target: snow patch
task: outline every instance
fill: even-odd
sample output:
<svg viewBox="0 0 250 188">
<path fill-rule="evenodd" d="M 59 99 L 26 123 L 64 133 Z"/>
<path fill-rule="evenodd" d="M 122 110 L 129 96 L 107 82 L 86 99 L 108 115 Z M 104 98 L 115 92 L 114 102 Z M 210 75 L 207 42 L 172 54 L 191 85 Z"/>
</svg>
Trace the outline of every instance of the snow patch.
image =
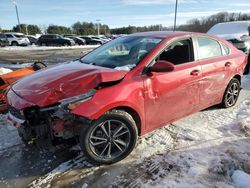
<svg viewBox="0 0 250 188">
<path fill-rule="evenodd" d="M 0 70 L 0 75 L 6 74 L 12 72 L 12 70 L 10 69 L 6 69 L 8 68 L 1 67 Z"/>
<path fill-rule="evenodd" d="M 236 172 L 235 170 L 232 176 L 232 179 L 234 183 L 236 186 L 236 188 L 250 188 L 250 175 L 240 170 L 236 170 Z"/>
</svg>

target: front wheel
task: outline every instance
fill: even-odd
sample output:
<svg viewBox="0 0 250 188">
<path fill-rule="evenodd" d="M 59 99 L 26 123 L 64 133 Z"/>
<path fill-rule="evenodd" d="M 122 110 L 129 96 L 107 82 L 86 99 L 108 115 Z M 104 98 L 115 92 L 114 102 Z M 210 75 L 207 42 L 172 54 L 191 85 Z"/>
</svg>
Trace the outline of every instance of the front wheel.
<svg viewBox="0 0 250 188">
<path fill-rule="evenodd" d="M 113 110 L 108 112 L 98 119 L 99 120 L 94 121 L 92 125 L 83 127 L 81 131 L 80 140 L 80 144 L 84 154 L 92 163 L 97 164 L 109 164 L 114 163 L 123 159 L 131 153 L 135 146 L 137 139 L 138 131 L 135 122 L 130 114 L 124 111 L 117 110 Z"/>
<path fill-rule="evenodd" d="M 235 105 L 238 99 L 240 91 L 240 83 L 238 79 L 234 78 L 229 82 L 229 83 L 226 89 L 224 94 L 222 104 L 221 102 L 222 107 L 227 108 L 231 107 Z"/>
</svg>

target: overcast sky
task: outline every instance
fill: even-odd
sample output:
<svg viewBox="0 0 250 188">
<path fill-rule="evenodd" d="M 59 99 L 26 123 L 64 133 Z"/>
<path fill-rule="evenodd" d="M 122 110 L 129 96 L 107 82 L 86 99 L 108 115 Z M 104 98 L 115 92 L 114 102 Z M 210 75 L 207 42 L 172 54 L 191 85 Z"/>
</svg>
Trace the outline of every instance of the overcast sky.
<svg viewBox="0 0 250 188">
<path fill-rule="evenodd" d="M 131 25 L 140 26 L 157 24 L 161 24 L 165 26 L 169 26 L 173 25 L 175 0 L 16 0 L 18 6 L 20 21 L 22 23 L 42 25 L 46 25 L 55 24 L 59 25 L 70 26 L 77 21 L 81 21 L 96 22 L 97 19 L 100 19 L 102 23 L 109 25 L 112 28 Z M 250 13 L 250 0 L 179 0 L 177 22 L 177 24 L 183 24 L 188 20 L 194 18 L 199 18 L 217 13 L 222 11 L 235 12 Z M 11 29 L 17 22 L 14 6 L 11 0 L 0 0 L 0 27 L 6 29 Z"/>
</svg>

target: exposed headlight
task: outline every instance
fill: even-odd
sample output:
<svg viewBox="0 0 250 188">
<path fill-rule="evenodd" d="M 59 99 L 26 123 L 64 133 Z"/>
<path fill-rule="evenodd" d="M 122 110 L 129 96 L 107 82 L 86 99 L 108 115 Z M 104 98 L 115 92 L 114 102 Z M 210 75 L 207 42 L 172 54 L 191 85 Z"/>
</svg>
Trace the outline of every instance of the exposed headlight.
<svg viewBox="0 0 250 188">
<path fill-rule="evenodd" d="M 60 102 L 60 106 L 67 109 L 72 110 L 76 108 L 82 103 L 92 98 L 92 97 L 95 93 L 97 91 L 93 89 L 91 90 L 86 93 L 73 97 L 61 100 L 62 101 L 58 101 Z"/>
</svg>

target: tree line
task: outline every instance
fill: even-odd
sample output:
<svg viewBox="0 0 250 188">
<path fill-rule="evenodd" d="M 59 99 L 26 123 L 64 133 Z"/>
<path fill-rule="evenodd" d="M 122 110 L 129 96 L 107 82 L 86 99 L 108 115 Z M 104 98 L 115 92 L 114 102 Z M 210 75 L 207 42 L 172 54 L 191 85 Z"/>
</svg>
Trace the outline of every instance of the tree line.
<svg viewBox="0 0 250 188">
<path fill-rule="evenodd" d="M 216 14 L 206 17 L 199 19 L 193 19 L 188 21 L 187 24 L 181 25 L 178 26 L 177 29 L 183 31 L 188 31 L 201 32 L 205 33 L 214 25 L 218 23 L 224 22 L 235 21 L 245 21 L 249 20 L 250 22 L 250 13 L 235 13 L 221 12 L 217 14 Z"/>
<path fill-rule="evenodd" d="M 0 26 L 0 31 L 5 32 L 10 31 L 26 33 L 33 35 L 38 34 L 44 33 L 53 34 L 66 34 L 89 35 L 93 35 L 97 34 L 97 24 L 90 22 L 82 22 L 78 21 L 70 27 L 61 26 L 57 25 L 42 26 L 22 24 L 14 26 L 12 30 L 2 30 Z M 222 22 L 235 21 L 250 20 L 250 13 L 236 13 L 220 12 L 220 13 L 198 19 L 192 19 L 188 21 L 184 24 L 177 26 L 177 30 L 184 31 L 203 32 L 207 32 L 214 24 Z M 154 25 L 141 27 L 131 26 L 110 29 L 108 25 L 104 24 L 99 24 L 100 34 L 129 34 L 137 32 L 153 31 L 166 30 L 173 30 L 173 27 L 164 27 L 161 25 Z"/>
</svg>

